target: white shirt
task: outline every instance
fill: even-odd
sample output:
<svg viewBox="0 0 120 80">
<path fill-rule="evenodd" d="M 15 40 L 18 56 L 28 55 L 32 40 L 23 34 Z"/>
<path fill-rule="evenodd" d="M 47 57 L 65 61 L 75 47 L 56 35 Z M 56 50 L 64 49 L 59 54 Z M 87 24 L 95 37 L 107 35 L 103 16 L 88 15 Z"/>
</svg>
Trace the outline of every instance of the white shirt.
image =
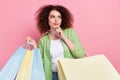
<svg viewBox="0 0 120 80">
<path fill-rule="evenodd" d="M 62 43 L 60 39 L 56 39 L 58 40 L 51 40 L 50 49 L 50 53 L 52 60 L 52 70 L 53 72 L 57 72 L 57 63 L 58 59 L 62 58 L 63 56 L 64 58 L 64 49 Z"/>
</svg>

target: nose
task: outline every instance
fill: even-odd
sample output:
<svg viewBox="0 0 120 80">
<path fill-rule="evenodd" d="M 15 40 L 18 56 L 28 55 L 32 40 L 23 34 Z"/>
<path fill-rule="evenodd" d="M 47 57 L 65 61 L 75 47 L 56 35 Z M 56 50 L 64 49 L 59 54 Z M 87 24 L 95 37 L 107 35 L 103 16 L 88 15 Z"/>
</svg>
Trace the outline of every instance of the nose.
<svg viewBox="0 0 120 80">
<path fill-rule="evenodd" d="M 58 22 L 58 18 L 55 18 L 55 22 Z"/>
</svg>

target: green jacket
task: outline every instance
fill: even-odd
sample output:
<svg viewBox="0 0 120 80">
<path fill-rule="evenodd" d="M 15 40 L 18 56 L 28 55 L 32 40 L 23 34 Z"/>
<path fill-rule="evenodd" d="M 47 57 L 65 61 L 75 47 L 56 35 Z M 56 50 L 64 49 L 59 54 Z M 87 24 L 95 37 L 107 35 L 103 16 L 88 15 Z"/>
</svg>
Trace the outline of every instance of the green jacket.
<svg viewBox="0 0 120 80">
<path fill-rule="evenodd" d="M 43 65 L 45 73 L 45 79 L 48 80 L 52 80 L 52 66 L 50 52 L 50 39 L 48 34 L 44 35 L 39 41 L 38 46 L 40 48 L 41 56 L 42 54 Z M 74 51 L 70 51 L 70 50 L 67 46 L 63 40 L 62 42 L 64 49 L 64 57 L 67 58 L 81 58 L 85 56 L 85 52 L 81 45 L 79 40 L 75 32 L 72 28 L 68 28 L 70 29 L 66 29 L 63 31 L 67 38 L 69 38 L 75 45 L 75 47 Z"/>
</svg>

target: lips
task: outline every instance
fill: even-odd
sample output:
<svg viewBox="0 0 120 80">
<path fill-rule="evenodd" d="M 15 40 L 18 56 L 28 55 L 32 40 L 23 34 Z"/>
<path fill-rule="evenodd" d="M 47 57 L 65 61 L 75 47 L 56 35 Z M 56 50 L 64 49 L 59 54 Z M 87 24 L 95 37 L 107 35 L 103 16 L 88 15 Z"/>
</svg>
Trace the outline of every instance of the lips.
<svg viewBox="0 0 120 80">
<path fill-rule="evenodd" d="M 57 23 L 53 23 L 53 25 L 58 26 L 56 25 L 60 25 Z"/>
</svg>

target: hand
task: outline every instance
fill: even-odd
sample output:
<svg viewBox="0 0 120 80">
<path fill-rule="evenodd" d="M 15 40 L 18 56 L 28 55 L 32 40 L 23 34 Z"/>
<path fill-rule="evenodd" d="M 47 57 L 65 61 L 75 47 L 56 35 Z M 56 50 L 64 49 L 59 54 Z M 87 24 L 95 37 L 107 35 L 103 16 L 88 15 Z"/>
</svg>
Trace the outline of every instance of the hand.
<svg viewBox="0 0 120 80">
<path fill-rule="evenodd" d="M 57 34 L 57 38 L 58 37 L 62 39 L 64 39 L 65 36 L 61 28 L 60 27 L 56 27 L 55 30 Z"/>
<path fill-rule="evenodd" d="M 56 27 L 55 30 L 57 34 L 57 36 L 63 40 L 64 40 L 64 41 L 71 51 L 74 51 L 75 47 L 74 43 L 69 39 L 65 36 L 61 28 L 60 27 Z"/>
<path fill-rule="evenodd" d="M 30 37 L 27 37 L 27 45 L 30 46 L 34 46 L 32 47 L 36 49 L 37 48 L 37 44 L 35 40 Z"/>
</svg>

